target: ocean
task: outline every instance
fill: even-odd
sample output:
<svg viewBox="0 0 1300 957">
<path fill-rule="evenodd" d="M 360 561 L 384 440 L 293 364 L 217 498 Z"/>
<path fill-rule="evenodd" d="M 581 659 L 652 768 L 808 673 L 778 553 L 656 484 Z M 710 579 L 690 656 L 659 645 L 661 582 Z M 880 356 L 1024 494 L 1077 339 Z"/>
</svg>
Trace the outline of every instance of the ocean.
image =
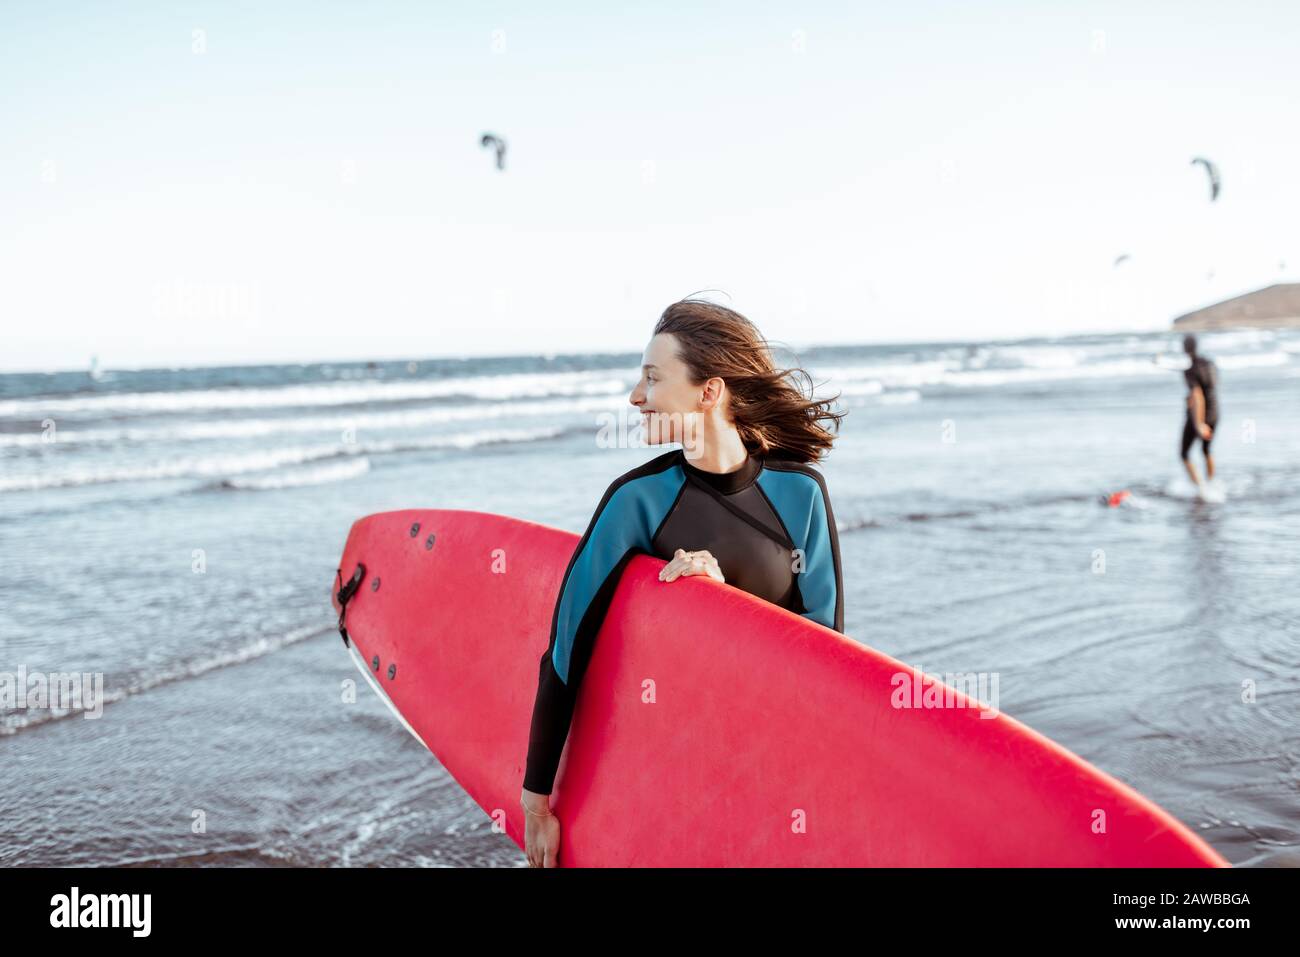
<svg viewBox="0 0 1300 957">
<path fill-rule="evenodd" d="M 37 707 L 0 707 L 0 865 L 525 866 L 523 856 L 362 683 L 357 703 L 340 701 L 340 682 L 357 676 L 335 628 L 328 594 L 351 521 L 372 512 L 409 507 L 468 508 L 508 514 L 581 533 L 611 479 L 664 450 L 598 442 L 599 423 L 626 414 L 640 353 L 0 375 L 0 672 L 102 674 L 102 715 Z M 1238 865 L 1293 860 L 1300 826 L 1300 330 L 1203 333 L 1200 348 L 1219 364 L 1221 413 L 1214 451 L 1225 502 L 1196 498 L 1178 460 L 1185 392 L 1179 336 L 1166 332 L 1005 341 L 801 348 L 796 358 L 847 412 L 835 449 L 822 464 L 840 532 L 848 634 L 929 673 L 997 671 L 1001 709 L 1151 797 Z M 1114 508 L 1105 495 L 1131 493 Z"/>
</svg>

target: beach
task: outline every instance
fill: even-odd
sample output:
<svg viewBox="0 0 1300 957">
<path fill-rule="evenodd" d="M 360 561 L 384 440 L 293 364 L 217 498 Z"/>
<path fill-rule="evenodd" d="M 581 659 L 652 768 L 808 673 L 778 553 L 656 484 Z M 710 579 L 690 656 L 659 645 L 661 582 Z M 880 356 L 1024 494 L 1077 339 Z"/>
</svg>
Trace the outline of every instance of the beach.
<svg viewBox="0 0 1300 957">
<path fill-rule="evenodd" d="M 350 523 L 367 514 L 397 508 L 465 508 L 507 514 L 581 533 L 609 482 L 662 450 L 599 443 L 601 422 L 626 414 L 639 354 L 416 359 L 349 363 L 0 375 L 0 603 L 6 611 L 0 672 L 102 674 L 102 715 L 11 707 L 0 712 L 0 755 L 12 777 L 0 798 L 0 865 L 524 866 L 523 855 L 362 683 L 354 702 L 343 691 L 358 676 L 338 635 L 328 595 Z M 847 633 L 928 673 L 997 672 L 1001 709 L 1156 801 L 1235 864 L 1262 862 L 1300 841 L 1300 388 L 1300 329 L 1203 333 L 1200 350 L 1219 364 L 1221 414 L 1214 450 L 1226 502 L 1212 505 L 1195 497 L 1177 458 L 1185 401 L 1179 337 L 1165 332 L 1098 334 L 1055 339 L 800 348 L 797 358 L 848 412 L 834 450 L 822 465 L 840 533 Z M 1131 496 L 1114 508 L 1103 497 L 1125 489 Z"/>
</svg>

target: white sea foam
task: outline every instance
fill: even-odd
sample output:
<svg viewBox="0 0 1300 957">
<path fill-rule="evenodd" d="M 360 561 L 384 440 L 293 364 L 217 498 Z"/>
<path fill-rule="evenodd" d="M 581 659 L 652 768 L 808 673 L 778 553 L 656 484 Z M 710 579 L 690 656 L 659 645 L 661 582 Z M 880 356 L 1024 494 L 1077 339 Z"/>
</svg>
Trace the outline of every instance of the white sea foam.
<svg viewBox="0 0 1300 957">
<path fill-rule="evenodd" d="M 627 399 L 623 394 L 582 398 L 506 402 L 487 406 L 457 406 L 289 417 L 234 419 L 113 428 L 82 429 L 67 427 L 56 431 L 57 444 L 106 444 L 253 438 L 295 434 L 340 434 L 346 430 L 371 432 L 417 428 L 441 424 L 542 416 L 553 417 L 591 412 L 614 411 Z M 0 434 L 0 447 L 33 447 L 41 445 L 44 439 L 40 432 Z"/>
<path fill-rule="evenodd" d="M 330 628 L 313 625 L 290 630 L 282 634 L 253 638 L 230 650 L 213 655 L 149 670 L 134 677 L 125 686 L 105 691 L 101 699 L 105 705 L 165 684 L 200 675 L 215 669 L 256 659 L 309 638 L 326 633 Z M 78 710 L 32 709 L 21 709 L 0 714 L 0 736 L 11 735 L 23 729 L 61 718 L 83 714 Z"/>
<path fill-rule="evenodd" d="M 0 492 L 25 491 L 118 482 L 197 478 L 219 479 L 341 457 L 451 448 L 470 448 L 485 444 L 530 441 L 556 437 L 564 432 L 562 427 L 510 430 L 477 430 L 472 432 L 416 439 L 347 443 L 332 443 L 313 446 L 281 448 L 241 453 L 220 453 L 208 456 L 188 456 L 162 460 L 147 464 L 109 468 L 79 467 L 62 471 L 45 470 L 34 474 L 8 474 L 0 478 Z"/>
<path fill-rule="evenodd" d="M 574 395 L 604 395 L 630 388 L 631 377 L 604 370 L 553 373 L 526 373 L 430 380 L 400 381 L 333 381 L 317 384 L 274 387 L 122 393 L 22 399 L 0 402 L 0 417 L 46 417 L 75 413 L 136 414 L 337 406 L 423 400 L 461 396 L 483 400 L 499 400 Z"/>
<path fill-rule="evenodd" d="M 224 487 L 243 490 L 274 490 L 342 481 L 357 477 L 370 471 L 369 458 L 361 457 L 354 459 L 314 466 L 290 469 L 269 474 L 230 478 L 222 483 Z"/>
<path fill-rule="evenodd" d="M 1226 355 L 1215 357 L 1213 361 L 1221 368 L 1234 369 L 1281 366 L 1290 363 L 1290 355 L 1284 350 L 1275 350 L 1270 352 L 1249 354 Z"/>
</svg>

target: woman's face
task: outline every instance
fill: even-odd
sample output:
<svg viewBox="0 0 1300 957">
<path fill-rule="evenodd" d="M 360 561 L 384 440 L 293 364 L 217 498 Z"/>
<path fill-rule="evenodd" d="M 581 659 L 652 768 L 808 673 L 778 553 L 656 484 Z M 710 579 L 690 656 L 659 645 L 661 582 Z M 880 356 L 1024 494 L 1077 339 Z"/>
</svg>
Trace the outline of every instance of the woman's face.
<svg viewBox="0 0 1300 957">
<path fill-rule="evenodd" d="M 706 387 L 693 385 L 688 381 L 687 367 L 677 356 L 676 339 L 670 332 L 654 335 L 643 354 L 640 378 L 628 400 L 642 412 L 642 424 L 647 444 L 655 445 L 676 442 L 685 444 L 684 437 L 696 430 L 702 409 L 701 398 L 708 398 Z"/>
</svg>

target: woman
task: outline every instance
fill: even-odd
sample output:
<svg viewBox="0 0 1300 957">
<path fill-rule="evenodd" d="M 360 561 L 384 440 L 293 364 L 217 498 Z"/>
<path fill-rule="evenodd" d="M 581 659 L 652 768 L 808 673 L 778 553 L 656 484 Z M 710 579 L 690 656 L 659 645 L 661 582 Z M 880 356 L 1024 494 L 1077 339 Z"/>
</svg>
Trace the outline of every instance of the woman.
<svg viewBox="0 0 1300 957">
<path fill-rule="evenodd" d="M 548 800 L 570 725 L 578 689 L 607 608 L 627 562 L 636 554 L 652 554 L 666 561 L 658 576 L 666 585 L 684 576 L 709 575 L 843 633 L 842 581 L 837 532 L 825 481 L 809 464 L 831 448 L 834 438 L 820 423 L 830 419 L 837 430 L 844 413 L 828 411 L 832 400 L 812 401 L 786 380 L 803 369 L 776 370 L 768 345 L 753 324 L 732 309 L 690 298 L 668 306 L 656 325 L 630 402 L 641 411 L 649 444 L 683 444 L 614 479 L 606 491 L 565 572 L 554 615 L 549 646 L 541 661 L 522 796 L 526 817 L 525 847 L 530 866 L 556 866 L 561 828 Z"/>
</svg>

